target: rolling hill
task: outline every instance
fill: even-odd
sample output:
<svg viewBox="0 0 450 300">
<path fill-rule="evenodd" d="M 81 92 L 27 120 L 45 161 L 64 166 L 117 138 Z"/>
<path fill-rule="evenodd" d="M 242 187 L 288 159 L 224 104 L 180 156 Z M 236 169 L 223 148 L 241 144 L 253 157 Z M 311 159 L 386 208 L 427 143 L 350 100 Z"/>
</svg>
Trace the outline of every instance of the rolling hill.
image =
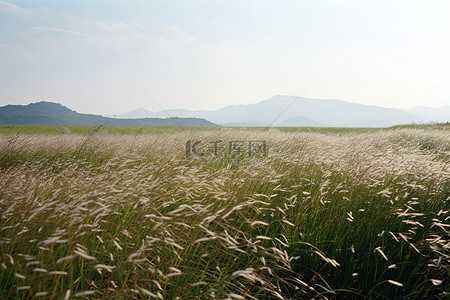
<svg viewBox="0 0 450 300">
<path fill-rule="evenodd" d="M 199 118 L 192 117 L 188 118 L 181 118 L 177 117 L 171 118 L 152 118 L 130 119 L 119 119 L 104 117 L 99 115 L 87 114 L 80 114 L 60 104 L 49 102 L 39 102 L 26 105 L 7 105 L 0 108 L 0 124 L 29 125 L 99 125 L 99 124 L 111 126 L 160 126 L 164 125 L 177 126 L 198 126 L 202 127 L 209 126 L 218 126 L 206 120 Z"/>
</svg>

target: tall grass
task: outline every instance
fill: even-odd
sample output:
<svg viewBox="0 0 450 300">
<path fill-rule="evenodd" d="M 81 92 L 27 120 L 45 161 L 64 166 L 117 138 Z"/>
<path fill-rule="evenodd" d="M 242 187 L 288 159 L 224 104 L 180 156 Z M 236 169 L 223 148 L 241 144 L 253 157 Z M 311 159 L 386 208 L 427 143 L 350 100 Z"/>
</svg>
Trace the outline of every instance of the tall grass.
<svg viewBox="0 0 450 300">
<path fill-rule="evenodd" d="M 404 299 L 447 298 L 450 287 L 450 132 L 445 130 L 401 129 L 359 133 L 284 132 L 277 130 L 262 131 L 235 129 L 217 129 L 209 131 L 184 131 L 119 135 L 97 132 L 87 135 L 58 135 L 2 136 L 0 143 L 0 299 L 70 299 L 75 298 L 112 299 L 152 298 L 167 299 L 316 299 L 355 298 Z M 216 141 L 266 140 L 269 153 L 264 157 L 230 157 L 226 155 L 184 158 L 186 140 Z"/>
</svg>

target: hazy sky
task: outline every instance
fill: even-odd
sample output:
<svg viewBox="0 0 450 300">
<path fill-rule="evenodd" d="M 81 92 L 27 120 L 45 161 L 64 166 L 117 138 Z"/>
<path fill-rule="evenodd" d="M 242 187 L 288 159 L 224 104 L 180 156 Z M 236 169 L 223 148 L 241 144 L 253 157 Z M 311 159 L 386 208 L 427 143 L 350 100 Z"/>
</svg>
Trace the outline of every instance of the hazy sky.
<svg viewBox="0 0 450 300">
<path fill-rule="evenodd" d="M 165 108 L 214 109 L 233 104 L 255 103 L 276 95 L 295 95 L 323 99 L 339 99 L 357 103 L 391 107 L 436 106 L 450 105 L 450 1 L 444 0 L 253 0 L 192 0 L 188 1 L 100 0 L 52 1 L 34 0 L 0 1 L 0 106 L 8 104 L 26 104 L 43 100 L 58 102 L 80 112 L 104 114 L 124 113 L 140 107 L 155 111 Z"/>
</svg>

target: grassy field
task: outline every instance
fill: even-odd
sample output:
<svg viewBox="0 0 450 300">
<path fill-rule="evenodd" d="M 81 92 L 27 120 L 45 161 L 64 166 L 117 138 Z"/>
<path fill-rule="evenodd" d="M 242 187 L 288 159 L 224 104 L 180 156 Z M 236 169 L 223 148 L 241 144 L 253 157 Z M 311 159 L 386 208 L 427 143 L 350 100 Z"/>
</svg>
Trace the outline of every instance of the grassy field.
<svg viewBox="0 0 450 300">
<path fill-rule="evenodd" d="M 411 128 L 371 129 L 285 129 L 253 130 L 224 128 L 212 129 L 68 127 L 1 127 L 0 146 L 0 299 L 312 299 L 448 299 L 450 291 L 450 131 L 448 125 Z M 242 141 L 245 148 L 249 141 L 266 141 L 267 154 L 259 154 L 229 154 L 229 142 Z M 202 141 L 198 150 L 205 156 L 185 158 L 187 141 Z M 225 147 L 215 156 L 209 147 L 217 140 Z"/>
<path fill-rule="evenodd" d="M 195 130 L 198 131 L 205 131 L 220 130 L 222 127 L 186 127 L 188 128 L 169 126 L 153 126 L 149 127 L 125 126 L 78 126 L 38 125 L 0 125 L 0 134 L 13 135 L 32 135 L 39 134 L 52 135 L 71 134 L 88 135 L 96 132 L 114 134 L 150 134 L 189 131 Z M 389 128 L 377 128 L 329 127 L 281 127 L 277 129 L 283 132 L 306 132 L 329 133 L 359 133 L 381 131 L 404 128 L 416 129 L 433 130 L 439 129 L 444 130 L 450 130 L 450 123 L 436 123 L 434 124 L 418 124 L 400 125 Z M 242 128 L 234 127 L 234 129 L 242 129 L 248 131 L 266 131 L 271 128 L 265 127 L 252 127 Z"/>
</svg>

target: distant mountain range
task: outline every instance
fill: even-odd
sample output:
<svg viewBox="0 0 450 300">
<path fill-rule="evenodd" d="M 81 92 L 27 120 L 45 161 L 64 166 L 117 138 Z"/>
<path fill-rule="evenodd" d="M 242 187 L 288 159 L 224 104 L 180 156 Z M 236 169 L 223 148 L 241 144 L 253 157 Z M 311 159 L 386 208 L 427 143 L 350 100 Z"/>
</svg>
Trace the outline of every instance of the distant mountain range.
<svg viewBox="0 0 450 300">
<path fill-rule="evenodd" d="M 450 105 L 437 108 L 419 107 L 408 109 L 398 109 L 352 103 L 340 100 L 324 100 L 290 96 L 275 96 L 269 99 L 254 104 L 242 105 L 232 105 L 216 110 L 192 110 L 174 109 L 156 112 L 152 112 L 141 108 L 128 113 L 116 116 L 120 118 L 167 117 L 193 117 L 202 118 L 223 126 L 276 126 L 296 127 L 301 126 L 324 127 L 387 127 L 395 125 L 417 123 L 444 122 L 450 121 Z"/>
<path fill-rule="evenodd" d="M 177 117 L 171 118 L 160 118 L 122 119 L 118 119 L 89 114 L 80 114 L 60 104 L 49 102 L 39 102 L 26 105 L 7 105 L 0 108 L 0 124 L 29 125 L 100 125 L 98 124 L 113 126 L 159 126 L 163 125 L 178 126 L 218 126 L 204 119 L 193 117 L 181 118 Z"/>
<path fill-rule="evenodd" d="M 397 109 L 351 103 L 339 100 L 324 100 L 290 96 L 275 96 L 269 99 L 254 104 L 242 105 L 233 105 L 215 110 L 192 110 L 174 109 L 156 112 L 152 112 L 141 108 L 125 114 L 119 115 L 115 118 L 89 114 L 80 114 L 60 104 L 49 102 L 40 102 L 27 105 L 7 105 L 0 108 L 0 124 L 75 125 L 97 125 L 101 124 L 112 126 L 156 126 L 160 125 L 183 126 L 221 126 L 298 127 L 386 127 L 402 124 L 440 122 L 450 122 L 450 105 L 437 108 L 423 107 L 416 107 L 408 109 Z"/>
</svg>

